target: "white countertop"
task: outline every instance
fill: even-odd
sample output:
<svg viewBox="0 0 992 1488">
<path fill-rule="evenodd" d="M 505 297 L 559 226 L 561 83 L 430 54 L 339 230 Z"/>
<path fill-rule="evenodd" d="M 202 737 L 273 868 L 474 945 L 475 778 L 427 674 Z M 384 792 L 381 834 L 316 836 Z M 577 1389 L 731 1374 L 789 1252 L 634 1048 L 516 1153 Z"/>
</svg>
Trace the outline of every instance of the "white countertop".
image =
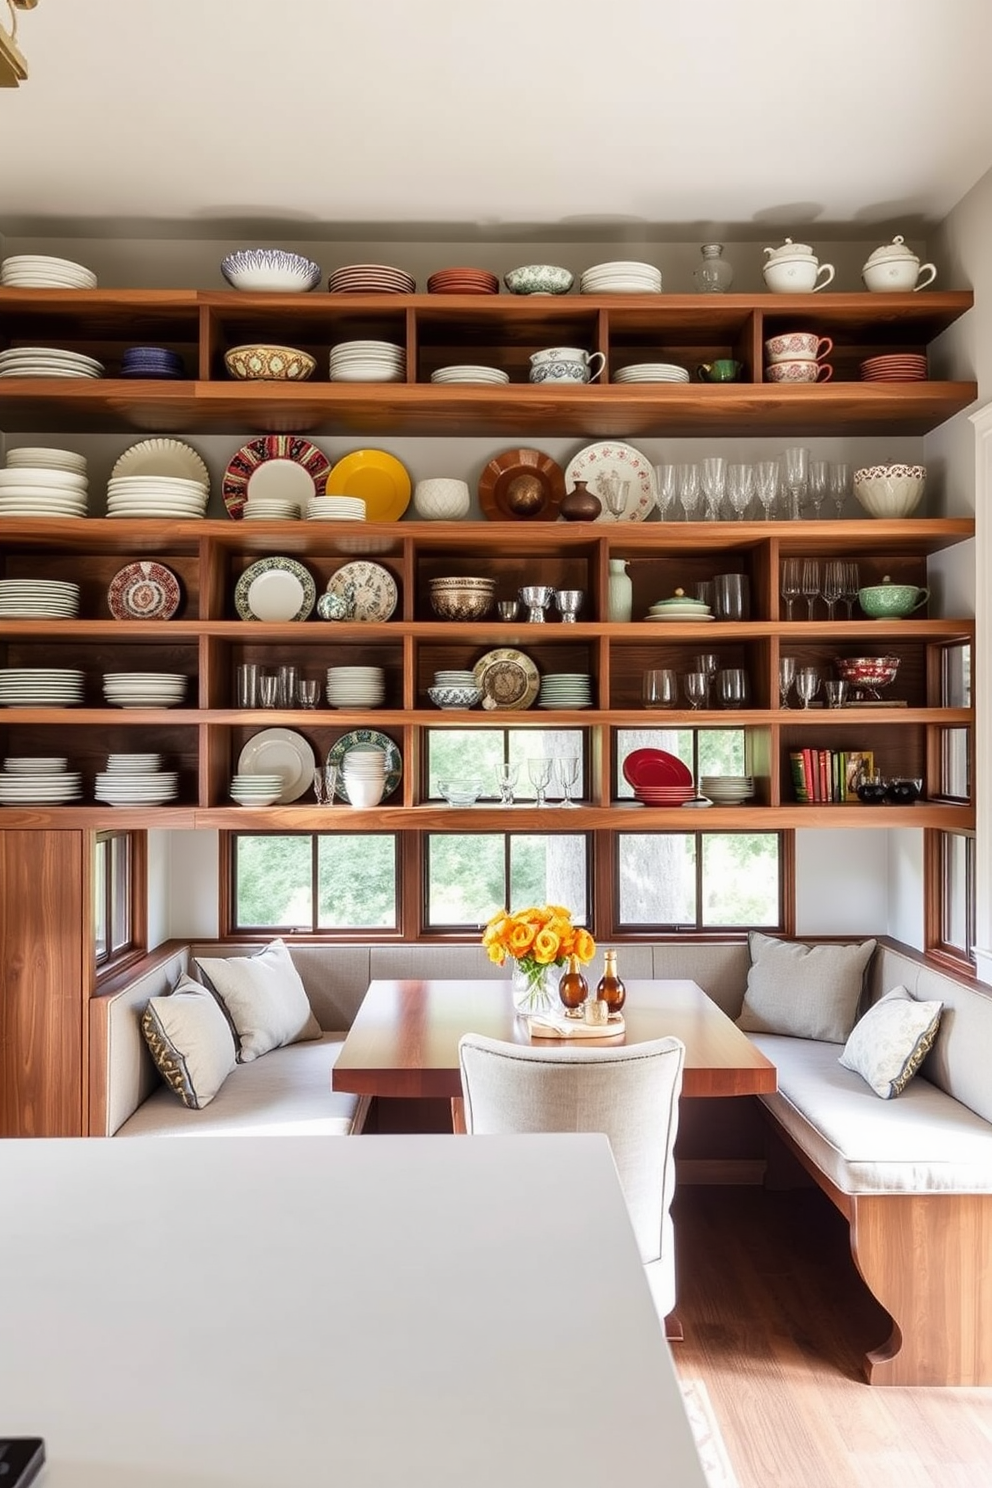
<svg viewBox="0 0 992 1488">
<path fill-rule="evenodd" d="M 597 1136 L 406 1137 L 338 1139 L 48 1140 L 0 1142 L 0 1435 L 41 1435 L 49 1457 L 38 1488 L 417 1488 L 705 1488 L 664 1337 L 652 1304 L 605 1139 Z"/>
</svg>

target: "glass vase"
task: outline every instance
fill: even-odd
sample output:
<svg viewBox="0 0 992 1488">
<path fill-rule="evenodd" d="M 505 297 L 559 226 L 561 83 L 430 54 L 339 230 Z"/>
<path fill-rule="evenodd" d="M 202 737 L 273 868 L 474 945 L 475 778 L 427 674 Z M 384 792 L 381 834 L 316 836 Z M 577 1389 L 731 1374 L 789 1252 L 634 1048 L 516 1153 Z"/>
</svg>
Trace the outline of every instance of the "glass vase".
<svg viewBox="0 0 992 1488">
<path fill-rule="evenodd" d="M 514 962 L 511 981 L 511 992 L 514 1009 L 517 1013 L 525 1016 L 530 1015 L 546 1014 L 560 1009 L 558 986 L 561 968 L 553 964 L 538 966 L 525 966 L 518 962 Z"/>
<path fill-rule="evenodd" d="M 733 282 L 734 273 L 732 265 L 723 256 L 723 245 L 716 243 L 704 244 L 700 249 L 702 261 L 695 271 L 693 277 L 698 291 L 705 293 L 725 293 L 729 291 Z"/>
</svg>

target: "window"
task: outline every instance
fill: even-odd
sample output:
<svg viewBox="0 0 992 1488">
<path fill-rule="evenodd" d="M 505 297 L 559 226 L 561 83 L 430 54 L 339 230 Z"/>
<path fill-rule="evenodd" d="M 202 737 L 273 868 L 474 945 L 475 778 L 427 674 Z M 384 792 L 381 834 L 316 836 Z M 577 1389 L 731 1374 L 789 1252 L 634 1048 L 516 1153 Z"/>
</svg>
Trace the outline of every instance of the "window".
<svg viewBox="0 0 992 1488">
<path fill-rule="evenodd" d="M 555 903 L 568 907 L 577 923 L 590 923 L 588 854 L 590 842 L 585 834 L 478 833 L 434 833 L 427 835 L 425 884 L 426 900 L 425 927 L 428 931 L 452 929 L 477 929 L 501 908 L 520 909 L 532 904 Z"/>
<path fill-rule="evenodd" d="M 137 945 L 139 929 L 136 907 L 139 901 L 139 869 L 143 861 L 133 832 L 101 832 L 96 835 L 94 858 L 93 892 L 95 958 L 98 967 L 106 967 Z"/>
<path fill-rule="evenodd" d="M 784 929 L 783 877 L 780 833 L 670 833 L 624 833 L 617 833 L 616 920 L 618 930 L 695 930 L 752 927 Z"/>
<path fill-rule="evenodd" d="M 925 835 L 927 907 L 926 911 L 927 949 L 955 962 L 971 967 L 975 965 L 976 915 L 975 874 L 975 842 L 972 834 L 929 830 Z"/>
<path fill-rule="evenodd" d="M 535 760 L 580 759 L 579 782 L 571 794 L 578 799 L 584 794 L 585 770 L 585 731 L 581 729 L 524 729 L 511 727 L 478 730 L 432 729 L 428 731 L 426 761 L 426 800 L 441 797 L 437 782 L 452 778 L 472 778 L 482 781 L 482 799 L 499 800 L 497 770 L 505 764 L 517 768 L 513 794 L 515 800 L 536 800 L 538 772 L 528 763 Z M 552 767 L 548 792 L 550 799 L 562 796 L 560 771 Z"/>
<path fill-rule="evenodd" d="M 399 923 L 399 882 L 397 842 L 394 834 L 234 834 L 232 862 L 232 931 L 260 929 L 305 932 L 363 930 L 395 930 Z"/>
<path fill-rule="evenodd" d="M 636 749 L 646 748 L 661 749 L 679 758 L 698 780 L 703 775 L 744 775 L 747 771 L 747 737 L 743 728 L 727 729 L 646 728 L 642 729 L 621 729 L 617 731 L 618 776 L 615 785 L 616 799 L 634 799 L 634 790 L 623 776 L 622 765 L 626 757 Z"/>
</svg>

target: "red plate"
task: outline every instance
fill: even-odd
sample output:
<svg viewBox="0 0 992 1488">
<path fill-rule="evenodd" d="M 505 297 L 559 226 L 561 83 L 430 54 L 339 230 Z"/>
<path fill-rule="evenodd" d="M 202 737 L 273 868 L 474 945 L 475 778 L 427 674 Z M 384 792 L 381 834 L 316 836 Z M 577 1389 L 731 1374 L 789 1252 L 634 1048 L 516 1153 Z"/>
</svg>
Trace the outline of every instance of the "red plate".
<svg viewBox="0 0 992 1488">
<path fill-rule="evenodd" d="M 275 459 L 291 460 L 303 467 L 314 481 L 314 496 L 324 495 L 326 477 L 331 467 L 329 460 L 315 445 L 297 435 L 268 435 L 258 437 L 239 449 L 225 470 L 222 489 L 223 499 L 229 516 L 236 520 L 241 520 L 249 482 L 257 467 L 264 462 Z"/>
<path fill-rule="evenodd" d="M 686 765 L 675 756 L 662 750 L 644 748 L 630 752 L 624 761 L 622 768 L 625 780 L 633 786 L 667 786 L 692 785 L 692 774 Z"/>
</svg>

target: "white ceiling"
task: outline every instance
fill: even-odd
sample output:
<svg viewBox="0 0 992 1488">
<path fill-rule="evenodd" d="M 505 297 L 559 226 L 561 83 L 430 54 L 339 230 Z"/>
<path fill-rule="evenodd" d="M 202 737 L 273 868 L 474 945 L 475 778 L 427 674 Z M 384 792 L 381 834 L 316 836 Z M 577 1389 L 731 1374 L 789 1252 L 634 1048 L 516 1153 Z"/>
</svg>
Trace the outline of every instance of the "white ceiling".
<svg viewBox="0 0 992 1488">
<path fill-rule="evenodd" d="M 19 42 L 31 69 L 26 85 L 0 92 L 0 232 L 38 232 L 110 219 L 139 232 L 175 222 L 206 234 L 220 225 L 282 223 L 313 236 L 351 224 L 466 228 L 495 237 L 521 226 L 602 238 L 637 224 L 679 235 L 730 228 L 747 231 L 896 223 L 909 233 L 941 219 L 992 164 L 988 69 L 992 46 L 991 0 L 562 0 L 73 0 L 42 0 L 20 19 Z"/>
</svg>

